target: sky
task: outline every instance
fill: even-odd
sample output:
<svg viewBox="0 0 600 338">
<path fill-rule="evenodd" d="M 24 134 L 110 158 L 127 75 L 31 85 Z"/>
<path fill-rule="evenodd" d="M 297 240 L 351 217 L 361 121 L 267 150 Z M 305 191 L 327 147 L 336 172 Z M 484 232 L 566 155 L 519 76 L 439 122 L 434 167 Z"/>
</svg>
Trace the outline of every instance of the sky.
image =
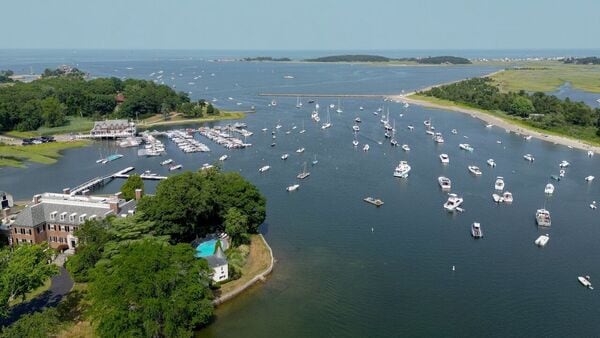
<svg viewBox="0 0 600 338">
<path fill-rule="evenodd" d="M 458 49 L 565 49 L 572 48 L 589 49 L 600 48 L 600 1 L 592 0 L 386 0 L 125 0 L 1 0 L 2 14 L 0 22 L 0 48 L 81 49 L 180 49 L 283 50 Z"/>
</svg>

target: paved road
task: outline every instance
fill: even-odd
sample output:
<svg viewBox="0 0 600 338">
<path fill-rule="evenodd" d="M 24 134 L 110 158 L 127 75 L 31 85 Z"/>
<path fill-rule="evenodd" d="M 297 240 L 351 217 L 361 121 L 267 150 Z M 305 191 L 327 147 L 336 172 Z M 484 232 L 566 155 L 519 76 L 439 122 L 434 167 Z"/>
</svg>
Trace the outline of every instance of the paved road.
<svg viewBox="0 0 600 338">
<path fill-rule="evenodd" d="M 59 274 L 52 278 L 49 290 L 41 294 L 37 297 L 25 303 L 22 303 L 12 308 L 12 310 L 9 317 L 0 320 L 0 326 L 7 326 L 19 319 L 22 315 L 39 311 L 46 307 L 55 307 L 72 288 L 74 283 L 66 269 L 63 267 L 59 267 Z"/>
</svg>

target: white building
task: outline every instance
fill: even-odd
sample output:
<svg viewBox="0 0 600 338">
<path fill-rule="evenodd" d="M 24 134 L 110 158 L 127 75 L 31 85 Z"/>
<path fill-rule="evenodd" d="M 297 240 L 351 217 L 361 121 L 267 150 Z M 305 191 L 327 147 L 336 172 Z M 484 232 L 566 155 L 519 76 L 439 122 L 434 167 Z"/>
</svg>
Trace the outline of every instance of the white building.
<svg viewBox="0 0 600 338">
<path fill-rule="evenodd" d="M 209 266 L 212 270 L 212 278 L 214 282 L 220 282 L 228 279 L 228 263 L 225 255 L 221 247 L 222 246 L 217 246 L 215 254 L 204 258 L 208 261 Z"/>
</svg>

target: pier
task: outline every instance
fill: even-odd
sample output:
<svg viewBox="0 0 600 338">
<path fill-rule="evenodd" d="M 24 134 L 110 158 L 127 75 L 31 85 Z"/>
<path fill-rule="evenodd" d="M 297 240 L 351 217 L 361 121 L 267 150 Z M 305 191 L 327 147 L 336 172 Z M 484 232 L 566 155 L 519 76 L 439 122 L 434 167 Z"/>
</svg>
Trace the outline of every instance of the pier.
<svg viewBox="0 0 600 338">
<path fill-rule="evenodd" d="M 308 97 L 313 98 L 311 97 L 318 98 L 355 98 L 376 99 L 384 99 L 393 95 L 391 94 L 311 94 L 289 93 L 260 93 L 259 96 L 280 97 Z"/>
<path fill-rule="evenodd" d="M 90 191 L 92 191 L 110 182 L 114 179 L 126 179 L 130 177 L 129 173 L 135 169 L 134 167 L 128 167 L 113 174 L 101 177 L 97 177 L 87 181 L 70 190 L 70 195 L 84 194 Z M 167 176 L 161 176 L 153 174 L 148 174 L 144 173 L 139 176 L 145 180 L 164 180 L 168 178 Z"/>
</svg>

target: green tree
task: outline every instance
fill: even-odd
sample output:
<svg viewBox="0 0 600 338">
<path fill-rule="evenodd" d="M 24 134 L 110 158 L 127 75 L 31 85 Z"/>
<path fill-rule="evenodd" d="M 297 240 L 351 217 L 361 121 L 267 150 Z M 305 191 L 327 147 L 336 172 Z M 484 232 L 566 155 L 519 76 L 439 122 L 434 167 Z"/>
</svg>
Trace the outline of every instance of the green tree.
<svg viewBox="0 0 600 338">
<path fill-rule="evenodd" d="M 239 246 L 240 244 L 247 243 L 249 239 L 248 230 L 248 217 L 243 214 L 236 208 L 229 208 L 224 218 L 224 223 L 225 231 L 231 238 L 234 246 Z"/>
<path fill-rule="evenodd" d="M 207 115 L 214 115 L 215 113 L 215 109 L 213 105 L 209 103 L 207 106 L 206 111 Z"/>
<path fill-rule="evenodd" d="M 65 111 L 65 107 L 54 97 L 47 97 L 41 101 L 41 109 L 45 127 L 56 127 L 64 125 L 66 122 Z"/>
<path fill-rule="evenodd" d="M 142 178 L 138 174 L 133 174 L 128 177 L 126 181 L 121 188 L 122 197 L 126 200 L 131 200 L 135 198 L 135 189 L 144 189 L 144 183 Z"/>
<path fill-rule="evenodd" d="M 0 250 L 0 317 L 4 317 L 8 315 L 9 311 L 9 301 L 21 296 L 24 301 L 27 293 L 43 285 L 46 280 L 54 275 L 58 274 L 58 268 L 55 264 L 50 264 L 50 252 L 40 245 L 31 245 L 23 244 L 17 246 L 13 251 L 9 248 L 4 248 Z"/>
<path fill-rule="evenodd" d="M 155 337 L 191 337 L 193 329 L 207 324 L 213 315 L 208 267 L 206 261 L 194 258 L 194 249 L 187 244 L 170 245 L 150 240 L 145 240 L 123 247 L 121 252 L 105 264 L 98 264 L 93 273 L 94 277 L 89 286 L 89 298 L 91 302 L 91 313 L 97 325 L 95 330 L 100 337 L 132 337 L 136 336 Z"/>
<path fill-rule="evenodd" d="M 100 220 L 87 220 L 75 233 L 79 241 L 75 255 L 71 256 L 66 263 L 66 267 L 73 277 L 76 282 L 86 282 L 90 280 L 89 272 L 103 256 L 104 250 L 104 245 L 112 238 L 107 229 L 111 226 L 112 217 Z"/>
</svg>

